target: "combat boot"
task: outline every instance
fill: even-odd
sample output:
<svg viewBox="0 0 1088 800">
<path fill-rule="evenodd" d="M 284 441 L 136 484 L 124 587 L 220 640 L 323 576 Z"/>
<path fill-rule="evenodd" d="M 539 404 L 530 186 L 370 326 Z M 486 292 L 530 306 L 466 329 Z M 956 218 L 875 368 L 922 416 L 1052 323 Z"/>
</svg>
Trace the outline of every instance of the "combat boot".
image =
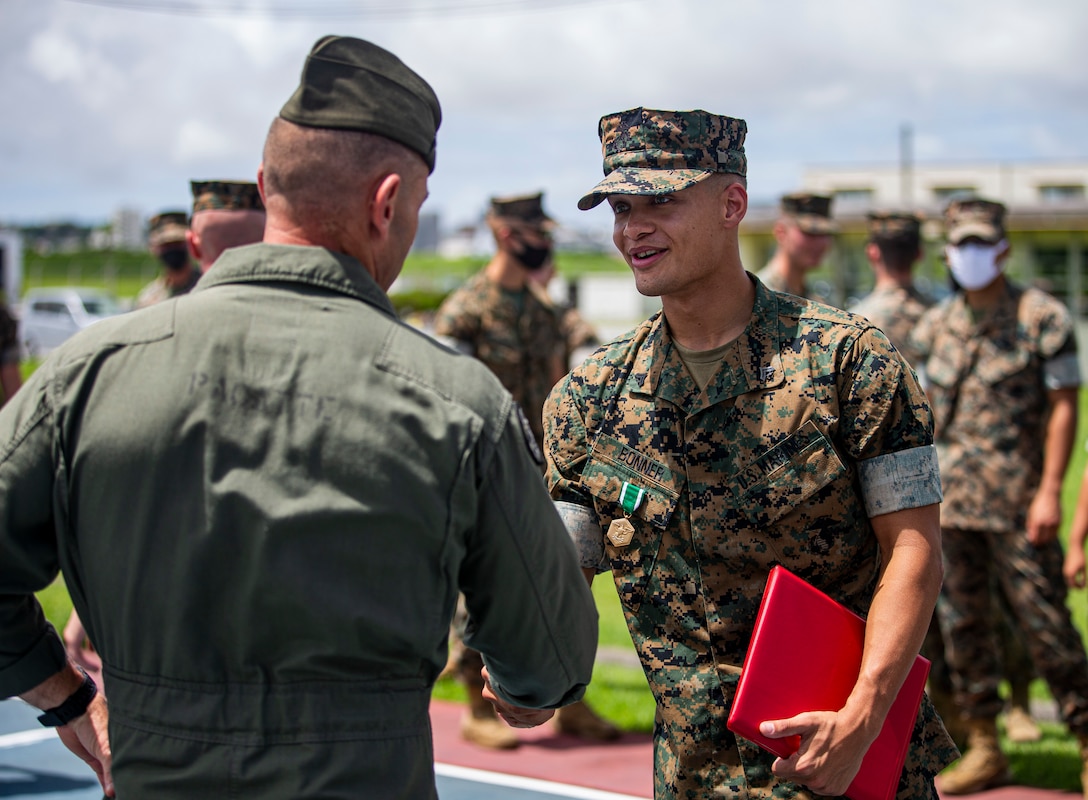
<svg viewBox="0 0 1088 800">
<path fill-rule="evenodd" d="M 937 787 L 940 793 L 949 796 L 975 793 L 1010 782 L 1007 761 L 999 745 L 995 720 L 966 720 L 967 736 L 967 749 L 962 758 L 937 778 Z"/>
<path fill-rule="evenodd" d="M 517 748 L 520 742 L 513 729 L 500 719 L 492 704 L 480 696 L 473 696 L 470 690 L 469 706 L 463 714 L 460 727 L 462 738 L 479 746 L 490 749 L 505 750 Z"/>
<path fill-rule="evenodd" d="M 1005 734 L 1009 741 L 1023 743 L 1039 741 L 1042 737 L 1042 731 L 1033 719 L 1025 706 L 1017 704 L 1011 706 L 1005 716 Z"/>
<path fill-rule="evenodd" d="M 583 739 L 599 741 L 609 741 L 617 739 L 621 736 L 621 732 L 616 726 L 599 716 L 582 700 L 573 704 L 557 709 L 555 716 L 555 723 L 559 732 L 576 736 Z"/>
</svg>

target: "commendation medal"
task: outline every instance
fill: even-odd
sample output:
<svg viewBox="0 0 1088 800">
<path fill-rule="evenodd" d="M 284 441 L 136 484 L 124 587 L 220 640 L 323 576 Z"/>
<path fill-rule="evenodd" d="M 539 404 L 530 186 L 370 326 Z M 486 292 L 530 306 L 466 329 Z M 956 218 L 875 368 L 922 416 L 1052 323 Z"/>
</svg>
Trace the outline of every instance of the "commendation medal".
<svg viewBox="0 0 1088 800">
<path fill-rule="evenodd" d="M 639 506 L 645 494 L 645 490 L 626 481 L 621 488 L 621 505 L 624 511 L 624 516 L 613 520 L 610 524 L 606 535 L 609 541 L 616 547 L 626 547 L 632 540 L 635 530 L 629 518 Z"/>
</svg>

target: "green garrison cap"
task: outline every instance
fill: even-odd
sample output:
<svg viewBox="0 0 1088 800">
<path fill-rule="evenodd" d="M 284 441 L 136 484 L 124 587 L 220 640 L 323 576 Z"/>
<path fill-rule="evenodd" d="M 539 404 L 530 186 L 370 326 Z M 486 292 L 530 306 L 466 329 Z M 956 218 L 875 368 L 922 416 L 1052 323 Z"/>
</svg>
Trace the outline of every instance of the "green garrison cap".
<svg viewBox="0 0 1088 800">
<path fill-rule="evenodd" d="M 150 246 L 155 247 L 168 244 L 185 242 L 188 229 L 188 219 L 186 211 L 166 211 L 152 217 L 149 221 L 149 234 L 148 239 Z"/>
<path fill-rule="evenodd" d="M 743 146 L 747 130 L 744 120 L 713 114 L 702 110 L 680 111 L 651 110 L 640 107 L 602 117 L 599 123 L 599 136 L 602 143 L 605 179 L 578 201 L 581 211 L 595 207 L 611 194 L 658 195 L 680 191 L 717 172 L 745 175 L 747 162 Z"/>
<path fill-rule="evenodd" d="M 1006 207 L 1001 203 L 980 198 L 973 198 L 951 201 L 945 212 L 945 222 L 947 230 L 947 238 L 952 245 L 957 245 L 969 237 L 976 237 L 990 244 L 995 244 L 1005 238 L 1004 222 Z"/>
<path fill-rule="evenodd" d="M 892 212 L 868 212 L 867 217 L 868 236 L 874 241 L 883 241 L 900 240 L 906 242 L 916 242 L 920 241 L 922 219 L 919 215 L 907 212 Z"/>
<path fill-rule="evenodd" d="M 782 214 L 793 219 L 802 232 L 813 235 L 824 235 L 836 233 L 837 227 L 831 218 L 832 197 L 808 193 L 794 193 L 782 197 L 780 205 Z"/>
<path fill-rule="evenodd" d="M 209 180 L 208 181 L 190 181 L 193 200 L 192 213 L 207 210 L 265 210 L 256 182 Z"/>
<path fill-rule="evenodd" d="M 435 136 L 441 121 L 441 111 L 438 99 L 429 84 L 391 53 L 367 41 L 351 37 L 325 36 L 315 43 L 303 67 L 300 85 L 280 111 L 280 117 L 296 124 L 312 127 L 359 131 L 380 135 L 399 143 L 420 154 L 433 172 L 435 161 Z"/>
</svg>

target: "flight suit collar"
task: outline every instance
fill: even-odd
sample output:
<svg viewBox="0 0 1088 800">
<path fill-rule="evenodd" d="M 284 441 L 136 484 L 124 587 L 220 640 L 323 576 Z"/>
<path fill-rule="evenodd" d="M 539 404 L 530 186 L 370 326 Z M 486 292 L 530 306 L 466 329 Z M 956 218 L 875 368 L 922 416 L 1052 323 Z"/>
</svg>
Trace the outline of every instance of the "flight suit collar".
<svg viewBox="0 0 1088 800">
<path fill-rule="evenodd" d="M 361 263 L 352 257 L 323 248 L 260 243 L 226 250 L 202 278 L 194 291 L 199 291 L 216 285 L 259 282 L 294 282 L 327 289 L 354 297 L 395 316 L 395 310 L 388 297 Z"/>
<path fill-rule="evenodd" d="M 674 404 L 692 413 L 751 391 L 771 389 L 784 381 L 780 351 L 782 338 L 778 309 L 778 297 L 749 273 L 757 291 L 751 320 L 745 330 L 726 351 L 719 373 L 704 390 L 698 388 L 673 345 L 664 313 L 660 312 L 650 322 L 651 326 L 635 357 L 632 373 L 642 392 Z"/>
</svg>

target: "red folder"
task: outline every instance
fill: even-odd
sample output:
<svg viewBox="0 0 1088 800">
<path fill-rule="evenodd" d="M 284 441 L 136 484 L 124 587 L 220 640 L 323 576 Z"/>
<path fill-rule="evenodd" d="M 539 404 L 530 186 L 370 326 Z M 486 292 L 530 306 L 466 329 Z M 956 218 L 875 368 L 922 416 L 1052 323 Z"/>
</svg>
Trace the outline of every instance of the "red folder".
<svg viewBox="0 0 1088 800">
<path fill-rule="evenodd" d="M 859 676 L 866 621 L 859 616 L 778 564 L 770 573 L 727 723 L 730 730 L 782 758 L 793 754 L 799 746 L 800 736 L 772 739 L 760 735 L 759 725 L 762 721 L 787 718 L 806 711 L 837 710 L 844 705 Z M 895 796 L 929 670 L 930 662 L 919 654 L 891 708 L 880 733 L 864 757 L 861 768 L 845 794 L 852 800 L 889 800 Z"/>
</svg>

